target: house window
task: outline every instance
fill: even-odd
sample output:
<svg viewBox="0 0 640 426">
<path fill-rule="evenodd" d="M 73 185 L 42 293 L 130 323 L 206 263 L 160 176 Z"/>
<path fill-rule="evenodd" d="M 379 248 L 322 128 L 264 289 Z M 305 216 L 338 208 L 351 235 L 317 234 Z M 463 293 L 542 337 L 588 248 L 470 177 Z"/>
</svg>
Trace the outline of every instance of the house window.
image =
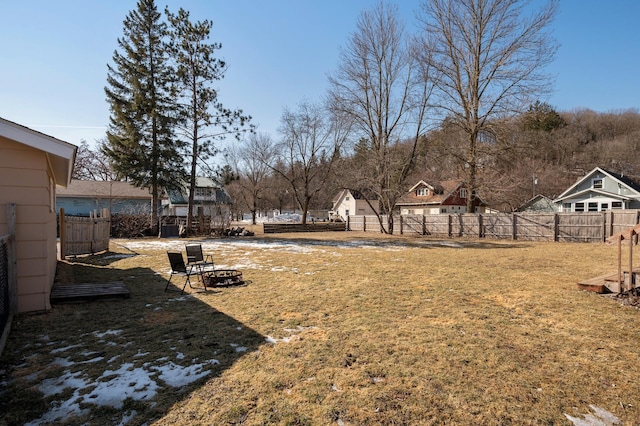
<svg viewBox="0 0 640 426">
<path fill-rule="evenodd" d="M 460 198 L 467 198 L 467 190 L 465 188 L 461 188 L 459 194 L 460 194 Z"/>
<path fill-rule="evenodd" d="M 345 216 L 349 216 L 350 214 L 350 213 L 349 209 L 346 209 L 345 212 Z"/>
<path fill-rule="evenodd" d="M 618 202 L 620 201 L 616 202 L 612 202 L 611 204 L 611 208 L 614 209 L 622 209 L 623 207 L 622 202 Z"/>
<path fill-rule="evenodd" d="M 575 212 L 583 212 L 584 210 L 584 203 L 580 202 L 582 203 L 575 203 Z"/>
<path fill-rule="evenodd" d="M 570 203 L 563 203 L 562 206 L 562 211 L 565 212 L 571 212 L 572 210 L 572 204 Z"/>
<path fill-rule="evenodd" d="M 203 198 L 207 198 L 212 196 L 212 188 L 208 187 L 196 187 L 194 192 L 194 196 L 196 197 Z"/>
<path fill-rule="evenodd" d="M 591 212 L 597 212 L 598 210 L 598 203 L 596 202 L 589 202 L 588 205 L 588 211 Z"/>
<path fill-rule="evenodd" d="M 441 211 L 441 213 L 447 213 L 447 209 L 446 208 L 442 208 Z"/>
<path fill-rule="evenodd" d="M 417 190 L 417 196 L 429 196 L 429 189 L 427 188 L 421 188 Z"/>
<path fill-rule="evenodd" d="M 609 206 L 608 203 L 602 203 L 600 209 L 601 207 L 601 211 L 605 211 L 608 210 Z"/>
<path fill-rule="evenodd" d="M 350 201 L 350 197 L 348 195 L 346 198 L 345 196 L 345 201 Z"/>
<path fill-rule="evenodd" d="M 603 179 L 601 178 L 597 178 L 592 180 L 592 187 L 595 189 L 602 189 L 603 187 Z"/>
<path fill-rule="evenodd" d="M 407 212 L 407 214 L 412 215 L 414 214 L 414 210 L 412 209 L 408 209 Z"/>
</svg>

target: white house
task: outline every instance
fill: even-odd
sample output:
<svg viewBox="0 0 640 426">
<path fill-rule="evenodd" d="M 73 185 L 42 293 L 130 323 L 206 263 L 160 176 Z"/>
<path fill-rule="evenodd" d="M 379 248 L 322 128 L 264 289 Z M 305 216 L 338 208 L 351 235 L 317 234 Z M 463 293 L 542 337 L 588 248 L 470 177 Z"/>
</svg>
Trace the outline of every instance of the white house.
<svg viewBox="0 0 640 426">
<path fill-rule="evenodd" d="M 351 215 L 375 215 L 377 210 L 379 209 L 379 203 L 377 199 L 366 200 L 360 192 L 352 191 L 348 189 L 343 189 L 334 197 L 332 209 L 329 213 L 330 220 L 339 220 L 346 221 L 347 217 Z"/>
<path fill-rule="evenodd" d="M 589 172 L 556 198 L 554 202 L 559 204 L 561 212 L 594 212 L 611 210 L 640 209 L 640 185 L 626 176 L 609 171 L 602 168 L 597 167 Z"/>
</svg>

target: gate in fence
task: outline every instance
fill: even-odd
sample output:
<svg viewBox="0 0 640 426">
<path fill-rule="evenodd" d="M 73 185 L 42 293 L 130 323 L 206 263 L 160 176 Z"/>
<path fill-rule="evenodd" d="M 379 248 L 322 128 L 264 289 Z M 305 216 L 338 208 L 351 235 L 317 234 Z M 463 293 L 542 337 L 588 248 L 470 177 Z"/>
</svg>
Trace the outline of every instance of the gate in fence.
<svg viewBox="0 0 640 426">
<path fill-rule="evenodd" d="M 110 213 L 108 209 L 103 209 L 91 212 L 89 217 L 65 216 L 64 209 L 60 208 L 60 258 L 65 260 L 65 256 L 96 253 L 107 250 L 109 246 L 109 242 L 111 223 Z"/>
</svg>

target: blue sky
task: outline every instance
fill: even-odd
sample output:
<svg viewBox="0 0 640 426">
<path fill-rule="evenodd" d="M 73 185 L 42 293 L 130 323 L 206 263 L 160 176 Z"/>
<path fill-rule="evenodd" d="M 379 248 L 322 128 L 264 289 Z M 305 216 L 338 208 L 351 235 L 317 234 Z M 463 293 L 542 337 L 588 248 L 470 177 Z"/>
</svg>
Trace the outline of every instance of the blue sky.
<svg viewBox="0 0 640 426">
<path fill-rule="evenodd" d="M 123 21 L 129 11 L 136 6 L 136 0 L 59 0 L 0 1 L 0 37 L 2 41 L 0 73 L 0 117 L 78 145 L 82 139 L 92 142 L 104 136 L 109 116 L 108 106 L 105 100 L 106 67 L 117 47 L 116 40 L 123 35 Z M 191 12 L 192 20 L 211 19 L 214 23 L 211 40 L 224 44 L 219 56 L 227 61 L 229 68 L 224 79 L 216 84 L 222 102 L 229 108 L 241 108 L 252 117 L 259 130 L 275 137 L 283 107 L 295 108 L 301 100 L 319 101 L 327 89 L 327 74 L 336 69 L 340 47 L 345 45 L 361 11 L 374 5 L 375 0 L 157 0 L 158 9 L 163 10 L 166 4 L 174 13 L 181 7 Z M 640 0 L 561 0 L 560 11 L 553 25 L 554 35 L 561 45 L 555 61 L 547 70 L 556 77 L 553 94 L 546 101 L 562 112 L 586 107 L 601 112 L 640 108 L 640 32 L 637 27 L 640 10 Z M 404 0 L 397 2 L 408 29 L 412 30 L 416 24 L 414 17 L 421 0 Z"/>
</svg>

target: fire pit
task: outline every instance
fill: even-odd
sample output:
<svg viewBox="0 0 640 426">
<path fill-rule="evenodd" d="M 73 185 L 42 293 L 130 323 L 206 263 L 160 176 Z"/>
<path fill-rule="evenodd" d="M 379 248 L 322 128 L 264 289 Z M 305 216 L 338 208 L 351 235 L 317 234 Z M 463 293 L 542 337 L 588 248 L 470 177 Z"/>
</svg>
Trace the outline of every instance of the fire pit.
<svg viewBox="0 0 640 426">
<path fill-rule="evenodd" d="M 238 270 L 228 269 L 219 269 L 208 273 L 203 277 L 203 280 L 205 287 L 223 287 L 236 286 L 245 284 L 243 277 L 242 272 Z"/>
</svg>

